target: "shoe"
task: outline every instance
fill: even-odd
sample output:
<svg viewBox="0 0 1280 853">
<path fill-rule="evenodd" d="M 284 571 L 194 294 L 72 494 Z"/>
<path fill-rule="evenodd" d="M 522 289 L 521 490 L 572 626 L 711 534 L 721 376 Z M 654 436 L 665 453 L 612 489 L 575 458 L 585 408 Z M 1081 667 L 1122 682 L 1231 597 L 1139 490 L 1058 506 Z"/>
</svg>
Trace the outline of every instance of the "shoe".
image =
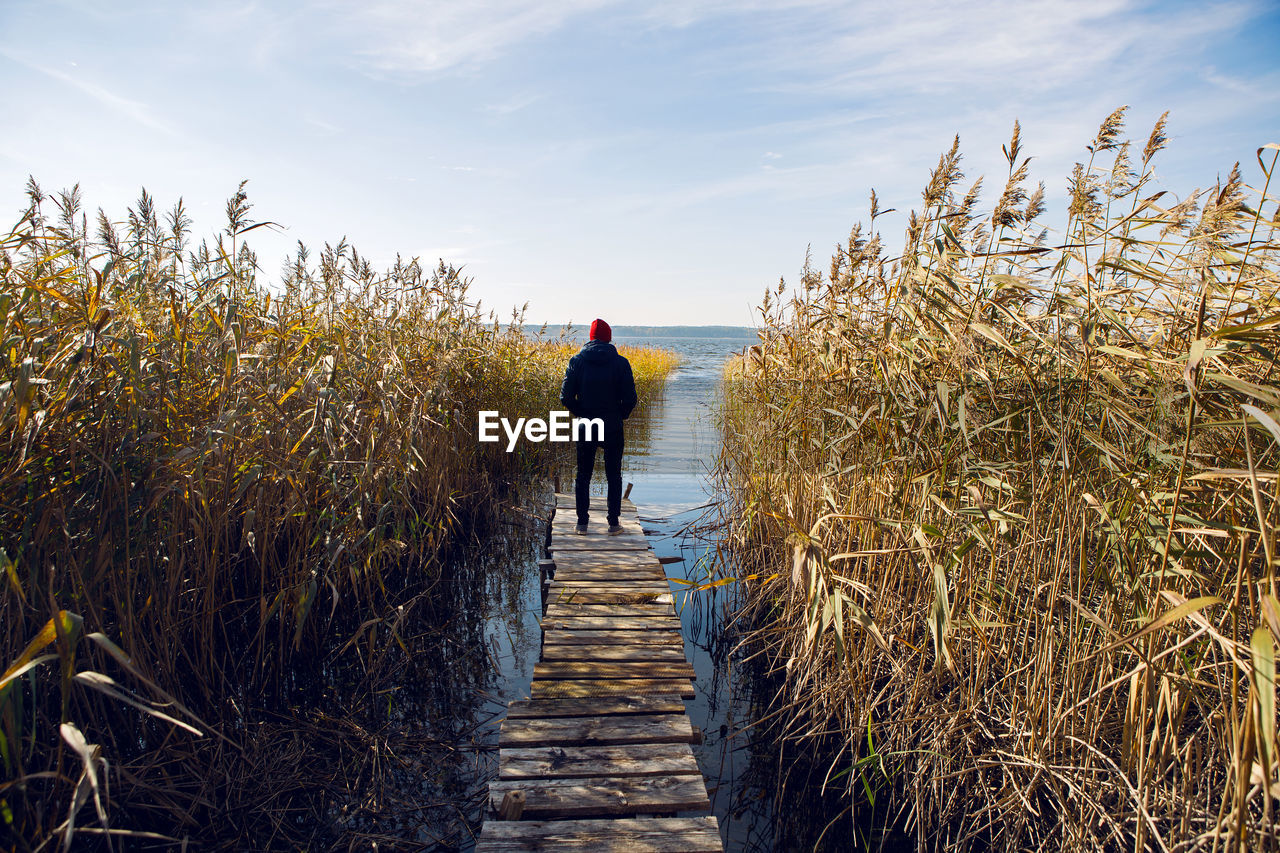
<svg viewBox="0 0 1280 853">
<path fill-rule="evenodd" d="M 611 524 L 608 529 L 608 535 L 619 535 L 623 533 L 623 529 L 621 525 L 617 524 Z"/>
<path fill-rule="evenodd" d="M 576 525 L 574 532 L 577 535 L 586 535 L 588 531 L 588 526 L 584 523 L 580 523 Z"/>
</svg>

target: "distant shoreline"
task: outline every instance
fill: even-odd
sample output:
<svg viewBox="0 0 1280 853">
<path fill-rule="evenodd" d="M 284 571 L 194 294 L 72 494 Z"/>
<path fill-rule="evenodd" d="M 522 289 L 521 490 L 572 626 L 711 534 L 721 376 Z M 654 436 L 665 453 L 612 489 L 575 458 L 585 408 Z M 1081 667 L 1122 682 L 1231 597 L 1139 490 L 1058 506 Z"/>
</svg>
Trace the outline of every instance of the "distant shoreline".
<svg viewBox="0 0 1280 853">
<path fill-rule="evenodd" d="M 653 325 L 612 325 L 612 336 L 617 339 L 668 338 L 714 338 L 739 339 L 752 342 L 757 342 L 757 331 L 754 327 L 719 325 L 695 326 L 685 325 L 657 326 Z M 544 326 L 537 324 L 525 324 L 521 327 L 526 334 L 553 338 L 558 336 L 568 327 L 567 338 L 586 338 L 589 324 L 548 324 Z"/>
</svg>

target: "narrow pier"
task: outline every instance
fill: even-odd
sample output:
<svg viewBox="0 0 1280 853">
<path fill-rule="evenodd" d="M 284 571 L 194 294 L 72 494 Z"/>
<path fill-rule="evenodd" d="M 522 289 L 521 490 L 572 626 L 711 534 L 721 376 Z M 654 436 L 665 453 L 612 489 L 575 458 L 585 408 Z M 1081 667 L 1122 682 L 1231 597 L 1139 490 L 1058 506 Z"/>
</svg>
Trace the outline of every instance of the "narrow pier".
<svg viewBox="0 0 1280 853">
<path fill-rule="evenodd" d="M 511 702 L 499 734 L 499 777 L 490 784 L 489 814 L 478 840 L 477 852 L 566 850 L 709 853 L 723 853 L 716 817 L 712 816 L 706 786 L 690 747 L 701 738 L 685 713 L 683 699 L 693 697 L 693 671 L 685 656 L 673 596 L 660 561 L 648 546 L 633 503 L 624 500 L 620 535 L 608 536 L 603 498 L 593 498 L 588 535 L 578 536 L 572 495 L 557 494 L 548 547 L 555 565 L 545 568 L 542 656 L 536 666 L 529 699 Z"/>
</svg>

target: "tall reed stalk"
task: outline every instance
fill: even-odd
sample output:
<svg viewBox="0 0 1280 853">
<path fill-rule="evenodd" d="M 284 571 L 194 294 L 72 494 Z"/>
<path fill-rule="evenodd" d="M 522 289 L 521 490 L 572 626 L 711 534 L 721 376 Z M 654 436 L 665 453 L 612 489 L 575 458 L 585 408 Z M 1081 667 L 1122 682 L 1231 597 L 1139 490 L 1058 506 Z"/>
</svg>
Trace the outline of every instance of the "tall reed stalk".
<svg viewBox="0 0 1280 853">
<path fill-rule="evenodd" d="M 979 211 L 980 181 L 964 188 L 958 141 L 933 170 L 897 258 L 885 252 L 874 192 L 869 226 L 856 225 L 824 276 L 807 263 L 798 288 L 765 294 L 759 344 L 729 368 L 724 415 L 725 548 L 744 577 L 746 647 L 785 681 L 779 700 L 790 738 L 837 730 L 843 741 L 829 784 L 848 785 L 849 818 L 877 791 L 875 820 L 926 850 L 1276 850 L 1279 789 L 1273 647 L 1280 634 L 1276 528 L 1280 463 L 1280 271 L 1275 144 L 1258 150 L 1258 185 L 1246 186 L 1238 166 L 1211 188 L 1179 199 L 1156 187 L 1151 163 L 1166 141 L 1162 117 L 1141 149 L 1122 138 L 1124 108 L 1108 117 L 1072 174 L 1061 233 L 1042 226 L 1044 187 L 1032 188 L 1017 124 L 1005 152 L 1008 177 L 991 211 Z"/>
<path fill-rule="evenodd" d="M 408 608 L 438 584 L 445 549 L 468 538 L 519 485 L 552 470 L 560 456 L 553 446 L 482 444 L 476 438 L 478 410 L 497 409 L 506 417 L 544 416 L 556 403 L 565 360 L 560 349 L 521 335 L 519 314 L 506 326 L 481 313 L 457 268 L 400 261 L 382 274 L 345 241 L 313 255 L 300 243 L 276 291 L 260 283 L 257 259 L 244 240 L 256 227 L 243 186 L 227 204 L 227 225 L 216 238 L 193 245 L 184 205 L 162 214 L 145 192 L 122 224 L 99 215 L 90 227 L 78 188 L 49 197 L 31 181 L 26 214 L 0 241 L 0 652 L 8 667 L 0 684 L 0 828 L 22 850 L 89 833 L 157 832 L 254 848 L 276 836 L 255 837 L 231 810 L 248 778 L 260 790 L 259 726 L 290 709 L 321 670 L 355 666 L 372 696 L 379 668 L 406 652 Z M 274 825 L 289 825 L 287 801 Z M 652 392 L 662 375 L 645 374 Z"/>
</svg>

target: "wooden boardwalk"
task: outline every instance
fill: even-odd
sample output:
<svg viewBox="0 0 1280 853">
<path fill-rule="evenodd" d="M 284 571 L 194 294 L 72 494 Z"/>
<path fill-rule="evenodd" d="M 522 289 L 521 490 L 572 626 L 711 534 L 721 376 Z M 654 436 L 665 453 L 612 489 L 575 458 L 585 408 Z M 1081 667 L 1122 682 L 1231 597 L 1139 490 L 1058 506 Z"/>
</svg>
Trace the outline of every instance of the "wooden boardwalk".
<svg viewBox="0 0 1280 853">
<path fill-rule="evenodd" d="M 589 533 L 575 536 L 573 496 L 558 494 L 549 544 L 555 567 L 544 590 L 543 647 L 528 699 L 512 702 L 499 734 L 499 777 L 490 784 L 489 813 L 477 843 L 477 852 L 566 850 L 715 853 L 723 851 L 716 818 L 711 815 L 706 787 L 690 746 L 700 738 L 686 715 L 682 699 L 692 697 L 693 670 L 686 659 L 672 595 L 663 568 L 644 537 L 634 505 L 624 500 L 621 536 L 607 536 L 603 498 L 593 498 Z"/>
</svg>

